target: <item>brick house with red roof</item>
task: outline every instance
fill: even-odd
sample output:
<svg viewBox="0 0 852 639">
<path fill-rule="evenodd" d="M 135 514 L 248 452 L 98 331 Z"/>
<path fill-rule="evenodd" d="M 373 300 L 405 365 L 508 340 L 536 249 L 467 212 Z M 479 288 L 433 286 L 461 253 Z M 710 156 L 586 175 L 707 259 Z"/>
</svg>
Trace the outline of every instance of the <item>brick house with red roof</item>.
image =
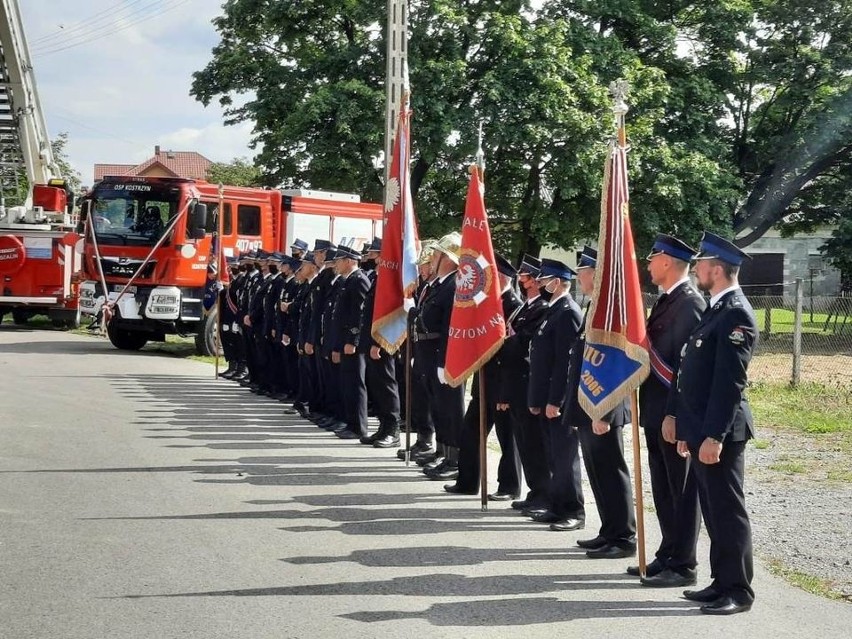
<svg viewBox="0 0 852 639">
<path fill-rule="evenodd" d="M 205 180 L 212 162 L 198 152 L 170 151 L 172 150 L 162 151 L 160 146 L 156 146 L 154 156 L 138 165 L 124 164 L 94 164 L 94 178 L 96 182 L 107 176 L 123 176 L 168 177 L 178 177 Z"/>
</svg>

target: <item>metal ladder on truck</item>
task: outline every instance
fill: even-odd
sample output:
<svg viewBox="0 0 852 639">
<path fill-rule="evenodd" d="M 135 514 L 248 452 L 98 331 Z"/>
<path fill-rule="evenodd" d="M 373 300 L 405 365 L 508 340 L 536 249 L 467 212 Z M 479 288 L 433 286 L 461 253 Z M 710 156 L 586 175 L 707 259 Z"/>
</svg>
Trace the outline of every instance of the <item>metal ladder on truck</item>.
<svg viewBox="0 0 852 639">
<path fill-rule="evenodd" d="M 55 164 L 45 121 L 40 102 L 23 26 L 18 0 L 0 0 L 0 178 L 4 186 L 15 185 L 23 173 L 30 187 L 26 204 L 30 207 L 32 184 L 48 184 L 50 179 L 61 177 Z"/>
<path fill-rule="evenodd" d="M 22 187 L 21 180 L 26 179 L 26 195 L 21 206 L 6 206 L 5 198 L 0 195 L 0 318 L 9 310 L 17 323 L 24 322 L 34 314 L 47 314 L 57 323 L 72 323 L 76 315 L 76 285 L 72 275 L 80 268 L 80 257 L 75 248 L 81 237 L 74 232 L 72 215 L 73 197 L 55 162 L 38 92 L 25 34 L 18 0 L 0 0 L 0 194 L 11 187 Z"/>
</svg>

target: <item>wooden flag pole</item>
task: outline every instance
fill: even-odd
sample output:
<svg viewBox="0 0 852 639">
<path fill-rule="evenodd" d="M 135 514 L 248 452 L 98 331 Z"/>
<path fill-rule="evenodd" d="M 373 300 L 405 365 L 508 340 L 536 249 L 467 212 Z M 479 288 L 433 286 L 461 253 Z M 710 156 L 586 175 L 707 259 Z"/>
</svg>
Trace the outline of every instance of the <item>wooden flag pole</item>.
<svg viewBox="0 0 852 639">
<path fill-rule="evenodd" d="M 638 560 L 640 576 L 644 577 L 646 573 L 646 560 L 644 514 L 644 502 L 642 486 L 641 449 L 639 422 L 638 391 L 634 390 L 631 394 L 633 465 L 638 552 Z M 613 111 L 616 117 L 617 135 L 617 143 L 624 150 L 627 146 L 625 118 L 628 108 L 625 100 L 629 87 L 628 83 L 622 79 L 610 85 L 610 91 L 614 99 Z"/>
<path fill-rule="evenodd" d="M 405 394 L 406 398 L 405 415 L 405 426 L 406 430 L 405 443 L 405 463 L 407 467 L 410 466 L 411 448 L 411 427 L 412 405 L 411 379 L 412 377 L 412 348 L 411 346 L 413 330 L 413 326 L 409 314 L 408 325 L 408 334 L 406 338 L 405 349 Z"/>
<path fill-rule="evenodd" d="M 634 390 L 631 395 L 632 430 L 633 446 L 633 465 L 636 516 L 639 575 L 644 578 L 646 571 L 646 552 L 644 518 L 644 504 L 641 459 L 641 453 L 639 419 L 638 392 Z"/>
<path fill-rule="evenodd" d="M 487 431 L 486 422 L 487 414 L 486 387 L 484 369 L 480 368 L 478 375 L 479 395 L 479 451 L 480 485 L 481 511 L 488 511 L 487 486 Z"/>
</svg>

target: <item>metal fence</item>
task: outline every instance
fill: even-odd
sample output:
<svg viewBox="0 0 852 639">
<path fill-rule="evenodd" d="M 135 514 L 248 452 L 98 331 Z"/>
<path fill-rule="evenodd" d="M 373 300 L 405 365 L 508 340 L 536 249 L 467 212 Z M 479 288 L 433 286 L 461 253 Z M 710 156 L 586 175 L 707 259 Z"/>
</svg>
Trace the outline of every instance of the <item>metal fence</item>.
<svg viewBox="0 0 852 639">
<path fill-rule="evenodd" d="M 852 390 L 852 297 L 808 297 L 804 295 L 807 287 L 799 279 L 789 295 L 765 295 L 766 286 L 743 288 L 754 309 L 760 333 L 759 344 L 749 368 L 749 378 L 752 383 L 787 383 L 795 385 L 813 383 Z M 657 294 L 644 294 L 645 309 L 650 309 L 657 298 Z M 578 300 L 581 304 L 587 300 L 578 293 Z M 799 308 L 797 313 L 797 297 Z"/>
<path fill-rule="evenodd" d="M 746 293 L 754 309 L 761 334 L 759 345 L 749 368 L 751 382 L 786 382 L 796 385 L 803 383 L 815 383 L 852 389 L 852 297 L 805 297 L 803 284 L 799 280 L 792 295 L 774 296 L 754 294 L 747 289 Z"/>
</svg>

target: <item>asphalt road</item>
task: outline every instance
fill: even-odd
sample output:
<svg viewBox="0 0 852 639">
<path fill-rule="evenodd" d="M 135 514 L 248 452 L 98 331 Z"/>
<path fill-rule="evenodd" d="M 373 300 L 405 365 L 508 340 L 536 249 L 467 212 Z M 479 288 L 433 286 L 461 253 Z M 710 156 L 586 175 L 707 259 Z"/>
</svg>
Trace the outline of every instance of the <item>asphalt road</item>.
<svg viewBox="0 0 852 639">
<path fill-rule="evenodd" d="M 728 618 L 705 617 L 677 591 L 644 589 L 624 573 L 628 561 L 589 561 L 573 544 L 578 537 L 593 536 L 596 526 L 591 502 L 589 526 L 580 533 L 553 533 L 499 505 L 482 514 L 476 498 L 443 495 L 440 484 L 423 480 L 389 453 L 338 440 L 304 421 L 282 416 L 280 403 L 258 398 L 233 384 L 214 380 L 210 365 L 162 356 L 120 353 L 104 341 L 56 332 L 0 329 L 0 637 L 7 639 L 378 637 L 643 637 L 849 637 L 852 606 L 807 595 L 758 568 L 754 584 L 758 599 L 752 612 Z M 707 584 L 706 543 L 702 542 L 701 584 Z M 649 514 L 650 548 L 657 527 Z"/>
</svg>

